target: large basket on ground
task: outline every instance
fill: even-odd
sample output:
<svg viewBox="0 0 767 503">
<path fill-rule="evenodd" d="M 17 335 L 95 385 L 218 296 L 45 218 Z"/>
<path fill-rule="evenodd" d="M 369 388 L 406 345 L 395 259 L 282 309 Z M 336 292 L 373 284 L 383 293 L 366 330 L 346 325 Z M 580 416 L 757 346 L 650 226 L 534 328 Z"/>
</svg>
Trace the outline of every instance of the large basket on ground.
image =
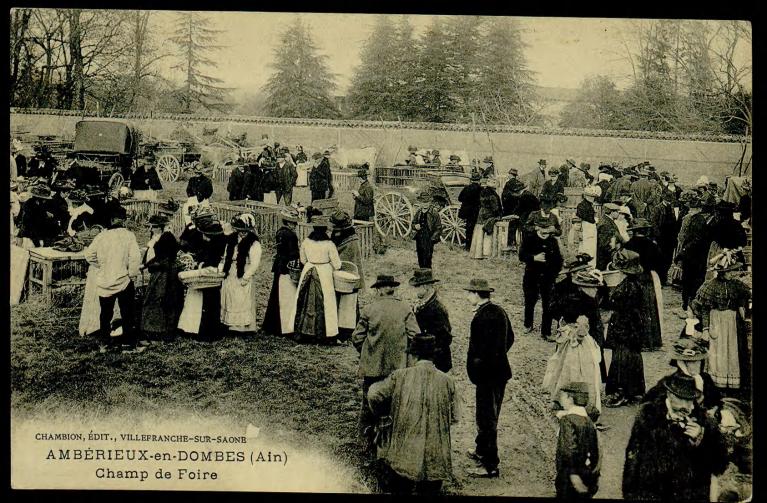
<svg viewBox="0 0 767 503">
<path fill-rule="evenodd" d="M 336 292 L 346 294 L 352 293 L 357 289 L 357 285 L 360 279 L 358 268 L 354 263 L 347 261 L 342 261 L 341 269 L 333 272 L 334 287 Z"/>
<path fill-rule="evenodd" d="M 298 284 L 303 269 L 298 259 L 291 261 L 287 264 L 287 268 L 289 273 L 290 279 L 296 284 Z"/>
<path fill-rule="evenodd" d="M 196 269 L 198 270 L 183 271 L 178 274 L 179 279 L 188 289 L 203 289 L 207 288 L 220 287 L 225 277 L 225 273 L 206 269 Z"/>
</svg>

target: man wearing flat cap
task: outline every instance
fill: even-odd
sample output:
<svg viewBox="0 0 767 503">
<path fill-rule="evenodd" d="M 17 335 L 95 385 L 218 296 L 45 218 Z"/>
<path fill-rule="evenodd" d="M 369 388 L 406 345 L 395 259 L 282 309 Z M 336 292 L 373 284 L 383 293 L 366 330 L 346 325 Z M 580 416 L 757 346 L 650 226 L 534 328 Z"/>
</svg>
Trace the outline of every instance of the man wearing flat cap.
<svg viewBox="0 0 767 503">
<path fill-rule="evenodd" d="M 448 169 L 452 171 L 463 173 L 463 169 L 460 165 L 461 158 L 455 154 L 450 154 L 448 163 L 445 165 L 445 169 Z"/>
<path fill-rule="evenodd" d="M 309 176 L 309 186 L 311 193 L 311 200 L 324 199 L 333 197 L 334 191 L 332 180 L 332 175 L 329 158 L 330 154 L 330 150 L 324 150 L 322 158 L 316 166 L 311 169 Z"/>
<path fill-rule="evenodd" d="M 471 323 L 467 361 L 467 371 L 469 379 L 476 387 L 476 423 L 478 432 L 475 441 L 476 447 L 467 451 L 467 455 L 477 466 L 468 470 L 469 476 L 495 478 L 499 476 L 499 462 L 497 443 L 497 430 L 498 420 L 507 382 L 511 379 L 512 373 L 507 354 L 514 342 L 514 333 L 508 316 L 503 308 L 491 302 L 490 295 L 494 290 L 485 279 L 473 278 L 464 289 L 475 313 Z"/>
<path fill-rule="evenodd" d="M 452 356 L 450 346 L 452 342 L 452 330 L 447 310 L 439 299 L 435 286 L 440 280 L 434 278 L 431 269 L 422 268 L 414 270 L 414 274 L 409 281 L 409 285 L 415 289 L 418 300 L 414 307 L 414 311 L 418 324 L 422 331 L 432 335 L 435 339 L 434 366 L 444 372 L 448 372 L 452 367 Z"/>
<path fill-rule="evenodd" d="M 391 435 L 380 435 L 391 440 L 378 442 L 378 458 L 383 459 L 390 472 L 390 484 L 386 492 L 400 494 L 416 493 L 429 494 L 438 493 L 444 481 L 453 480 L 450 427 L 457 422 L 457 395 L 453 378 L 440 371 L 433 362 L 435 349 L 434 337 L 425 332 L 416 336 L 408 351 L 416 361 L 412 366 L 394 371 L 385 379 L 372 385 L 368 393 L 368 400 L 372 411 L 378 416 L 391 416 Z"/>
<path fill-rule="evenodd" d="M 665 393 L 656 399 L 641 406 L 634 422 L 627 448 L 623 473 L 622 491 L 624 499 L 637 500 L 686 501 L 709 501 L 712 475 L 721 475 L 728 465 L 727 447 L 718 426 L 696 402 L 700 394 L 692 376 L 677 372 L 664 382 Z"/>
<path fill-rule="evenodd" d="M 367 397 L 369 388 L 372 384 L 383 380 L 394 371 L 407 366 L 407 350 L 412 340 L 420 330 L 414 314 L 409 305 L 394 296 L 396 289 L 400 284 L 392 275 L 379 275 L 371 287 L 377 291 L 377 297 L 362 309 L 357 326 L 351 336 L 352 343 L 360 354 L 359 375 L 362 379 L 362 388 L 363 398 L 360 419 L 360 434 L 367 443 L 368 450 L 372 455 L 375 419 L 369 408 Z"/>
<path fill-rule="evenodd" d="M 353 218 L 356 220 L 369 221 L 373 221 L 375 215 L 374 200 L 374 191 L 368 180 L 368 167 L 367 163 L 357 171 L 357 177 L 361 179 L 359 190 L 351 192 L 354 199 L 354 214 Z"/>
</svg>

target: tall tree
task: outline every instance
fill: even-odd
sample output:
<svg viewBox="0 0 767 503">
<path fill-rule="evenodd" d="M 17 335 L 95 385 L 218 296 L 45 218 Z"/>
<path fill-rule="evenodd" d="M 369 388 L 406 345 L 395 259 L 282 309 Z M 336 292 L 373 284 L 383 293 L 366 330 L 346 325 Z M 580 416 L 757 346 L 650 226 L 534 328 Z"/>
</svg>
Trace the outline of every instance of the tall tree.
<svg viewBox="0 0 767 503">
<path fill-rule="evenodd" d="M 418 79 L 420 74 L 419 63 L 419 48 L 414 35 L 414 30 L 407 16 L 402 15 L 399 21 L 392 49 L 395 67 L 393 71 L 394 79 L 394 90 L 390 100 L 392 108 L 396 113 L 398 119 L 405 121 L 417 120 L 420 116 Z"/>
<path fill-rule="evenodd" d="M 416 71 L 418 78 L 416 82 L 419 92 L 417 104 L 421 107 L 417 116 L 428 122 L 448 122 L 455 116 L 456 104 L 448 59 L 448 40 L 440 20 L 435 18 L 427 30 L 423 38 L 418 67 Z"/>
<path fill-rule="evenodd" d="M 393 120 L 397 119 L 396 98 L 398 73 L 402 71 L 398 64 L 394 48 L 396 37 L 395 28 L 393 23 L 388 16 L 380 15 L 377 20 L 376 24 L 370 36 L 363 46 L 361 52 L 361 63 L 355 70 L 348 96 L 352 115 L 357 118 L 368 119 Z"/>
<path fill-rule="evenodd" d="M 540 120 L 532 72 L 528 68 L 524 52 L 526 45 L 523 41 L 518 23 L 508 18 L 499 17 L 490 21 L 488 31 L 482 42 L 479 75 L 477 90 L 477 100 L 473 106 L 482 114 L 484 121 L 491 123 L 532 124 Z"/>
<path fill-rule="evenodd" d="M 335 76 L 331 73 L 326 64 L 327 56 L 319 54 L 307 27 L 298 16 L 293 25 L 283 32 L 280 38 L 280 45 L 275 49 L 273 62 L 270 66 L 275 70 L 264 87 L 267 96 L 265 107 L 267 113 L 274 116 L 285 117 L 334 118 L 341 115 L 334 102 L 332 93 L 336 87 Z"/>
<path fill-rule="evenodd" d="M 620 129 L 623 123 L 621 111 L 621 96 L 614 82 L 609 78 L 602 75 L 588 78 L 582 82 L 575 100 L 567 104 L 560 115 L 560 127 L 573 128 L 600 129 Z"/>
<path fill-rule="evenodd" d="M 231 107 L 226 101 L 228 89 L 222 86 L 223 80 L 209 75 L 206 71 L 217 66 L 216 61 L 208 56 L 222 46 L 216 44 L 220 37 L 221 30 L 213 29 L 213 24 L 209 17 L 199 12 L 186 12 L 178 16 L 173 33 L 169 40 L 176 45 L 179 51 L 180 62 L 171 68 L 183 71 L 183 85 L 176 93 L 183 112 L 188 113 L 200 109 L 225 111 Z"/>
<path fill-rule="evenodd" d="M 480 55 L 483 31 L 486 23 L 482 17 L 476 16 L 456 16 L 448 19 L 445 23 L 445 34 L 447 41 L 446 60 L 451 83 L 451 90 L 456 107 L 454 119 L 461 122 L 468 122 L 474 109 L 473 104 L 477 101 L 476 88 L 480 74 Z"/>
</svg>

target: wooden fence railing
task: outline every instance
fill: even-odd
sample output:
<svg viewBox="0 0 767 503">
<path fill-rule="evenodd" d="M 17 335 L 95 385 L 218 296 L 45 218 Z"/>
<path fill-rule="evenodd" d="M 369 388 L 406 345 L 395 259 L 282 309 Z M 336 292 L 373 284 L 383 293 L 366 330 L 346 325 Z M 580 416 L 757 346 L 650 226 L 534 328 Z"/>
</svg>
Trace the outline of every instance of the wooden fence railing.
<svg viewBox="0 0 767 503">
<path fill-rule="evenodd" d="M 374 233 L 376 232 L 374 224 L 375 223 L 363 221 L 355 220 L 353 221 L 356 232 L 360 239 L 361 250 L 363 259 L 368 260 L 373 254 L 373 245 Z M 312 229 L 312 225 L 308 223 L 299 222 L 297 228 L 297 234 L 300 243 L 308 236 Z"/>
</svg>

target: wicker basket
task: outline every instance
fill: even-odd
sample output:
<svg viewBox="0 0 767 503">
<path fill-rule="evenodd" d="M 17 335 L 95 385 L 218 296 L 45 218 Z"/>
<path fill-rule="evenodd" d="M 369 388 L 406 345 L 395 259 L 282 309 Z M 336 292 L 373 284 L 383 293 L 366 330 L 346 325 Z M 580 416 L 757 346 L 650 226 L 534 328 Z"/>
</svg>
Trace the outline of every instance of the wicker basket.
<svg viewBox="0 0 767 503">
<path fill-rule="evenodd" d="M 287 264 L 287 268 L 289 272 L 290 279 L 296 284 L 298 284 L 303 269 L 298 259 L 291 261 Z"/>
<path fill-rule="evenodd" d="M 209 288 L 220 287 L 226 275 L 222 272 L 212 272 L 204 270 L 193 270 L 189 271 L 183 271 L 178 274 L 179 279 L 187 288 L 195 290 Z"/>
<path fill-rule="evenodd" d="M 360 279 L 358 268 L 354 263 L 347 261 L 342 261 L 341 269 L 333 272 L 333 276 L 335 291 L 339 293 L 346 294 L 353 293 L 357 288 L 357 284 Z"/>
<path fill-rule="evenodd" d="M 612 263 L 608 263 L 606 270 L 602 272 L 602 276 L 604 280 L 606 286 L 612 288 L 617 286 L 622 282 L 626 275 L 622 271 L 616 270 L 611 270 Z"/>
</svg>

